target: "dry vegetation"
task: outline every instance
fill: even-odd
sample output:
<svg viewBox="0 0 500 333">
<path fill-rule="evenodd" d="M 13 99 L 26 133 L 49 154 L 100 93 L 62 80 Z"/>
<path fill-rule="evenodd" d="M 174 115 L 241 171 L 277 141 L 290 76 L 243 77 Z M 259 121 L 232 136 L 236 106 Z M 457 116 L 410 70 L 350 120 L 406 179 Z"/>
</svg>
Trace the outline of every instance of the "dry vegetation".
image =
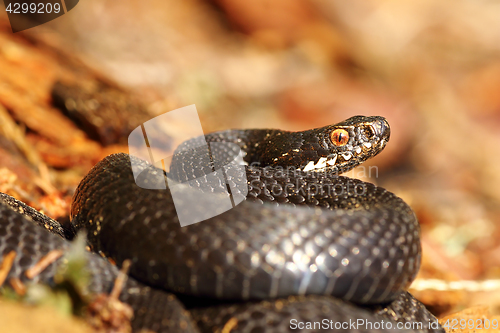
<svg viewBox="0 0 500 333">
<path fill-rule="evenodd" d="M 0 14 L 0 191 L 7 192 L 33 204 L 56 217 L 64 215 L 74 187 L 92 164 L 109 153 L 127 149 L 120 144 L 104 146 L 93 140 L 52 105 L 50 90 L 55 81 L 113 80 L 125 87 L 124 98 L 134 97 L 146 105 L 151 117 L 185 105 L 196 104 L 205 132 L 231 127 L 276 127 L 295 130 L 326 125 L 356 114 L 386 116 L 392 127 L 391 142 L 385 152 L 370 163 L 378 167 L 378 177 L 370 179 L 403 197 L 414 209 L 422 225 L 423 267 L 411 291 L 441 316 L 467 309 L 457 318 L 491 318 L 499 314 L 500 296 L 500 81 L 500 3 L 490 1 L 368 0 L 309 0 L 299 1 L 277 0 L 147 1 L 143 2 L 86 0 L 66 15 L 44 26 L 13 35 L 4 14 Z M 351 174 L 366 177 L 361 170 Z"/>
</svg>

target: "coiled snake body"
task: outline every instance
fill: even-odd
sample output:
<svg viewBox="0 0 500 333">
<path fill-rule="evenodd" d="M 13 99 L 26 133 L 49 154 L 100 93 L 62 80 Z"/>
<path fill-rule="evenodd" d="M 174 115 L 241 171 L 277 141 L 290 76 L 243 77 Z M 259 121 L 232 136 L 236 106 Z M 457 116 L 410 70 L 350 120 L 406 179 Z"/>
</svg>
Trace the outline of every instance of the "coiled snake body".
<svg viewBox="0 0 500 333">
<path fill-rule="evenodd" d="M 336 331 L 338 324 L 360 319 L 380 325 L 348 327 L 347 331 L 382 331 L 399 328 L 398 323 L 421 322 L 423 326 L 410 326 L 414 332 L 443 331 L 440 327 L 429 327 L 436 319 L 405 290 L 417 274 L 420 262 L 419 226 L 413 212 L 402 200 L 386 190 L 369 183 L 335 175 L 352 168 L 381 151 L 389 139 L 389 126 L 385 118 L 357 116 L 337 124 L 313 130 L 295 133 L 275 130 L 232 130 L 206 135 L 206 142 L 234 142 L 244 153 L 245 167 L 233 170 L 226 164 L 228 182 L 237 183 L 244 174 L 248 183 L 247 199 L 236 207 L 210 219 L 184 227 L 180 225 L 170 190 L 148 190 L 137 186 L 131 168 L 132 164 L 142 170 L 141 179 L 146 182 L 163 176 L 163 171 L 125 154 L 111 155 L 96 165 L 80 183 L 73 199 L 71 230 L 59 230 L 62 235 L 85 227 L 91 248 L 120 264 L 126 259 L 132 259 L 129 280 L 120 297 L 135 309 L 134 330 L 145 328 L 163 332 L 216 332 Z M 25 278 L 23 272 L 52 248 L 68 248 L 67 242 L 37 227 L 4 205 L 0 205 L 0 254 L 4 255 L 13 249 L 19 253 L 8 276 Z M 213 192 L 228 190 L 228 184 L 213 184 L 206 182 L 207 171 L 216 170 L 219 162 L 200 158 L 197 149 L 200 138 L 185 143 L 174 157 L 169 176 L 181 182 L 196 179 L 196 184 Z M 88 254 L 88 269 L 92 274 L 90 289 L 96 292 L 109 291 L 117 268 L 95 255 Z M 40 224 L 58 227 L 56 223 L 3 194 L 4 201 Z M 34 279 L 51 282 L 56 262 Z M 170 292 L 182 297 L 183 305 Z M 350 303 L 365 304 L 363 309 Z M 188 202 L 192 206 L 195 210 L 197 202 Z M 190 313 L 185 312 L 183 306 L 190 308 Z M 321 322 L 324 326 L 311 325 Z"/>
</svg>

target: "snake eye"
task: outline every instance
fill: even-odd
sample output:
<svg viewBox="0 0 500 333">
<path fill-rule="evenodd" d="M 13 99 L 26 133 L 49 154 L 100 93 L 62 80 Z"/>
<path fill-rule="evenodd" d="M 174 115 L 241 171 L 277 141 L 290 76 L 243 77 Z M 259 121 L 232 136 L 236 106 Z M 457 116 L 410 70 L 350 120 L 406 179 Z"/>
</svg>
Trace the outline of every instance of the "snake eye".
<svg viewBox="0 0 500 333">
<path fill-rule="evenodd" d="M 349 140 L 349 134 L 346 130 L 342 129 L 337 129 L 333 131 L 330 136 L 333 143 L 334 144 L 337 146 L 343 146 L 347 144 Z"/>
</svg>

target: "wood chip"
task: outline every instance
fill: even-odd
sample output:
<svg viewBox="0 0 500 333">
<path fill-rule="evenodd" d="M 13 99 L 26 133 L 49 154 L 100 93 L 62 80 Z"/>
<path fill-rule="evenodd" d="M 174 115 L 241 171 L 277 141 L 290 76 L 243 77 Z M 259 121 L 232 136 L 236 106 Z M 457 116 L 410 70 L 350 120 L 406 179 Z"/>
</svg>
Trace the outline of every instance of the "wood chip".
<svg viewBox="0 0 500 333">
<path fill-rule="evenodd" d="M 16 256 L 16 252 L 15 251 L 11 251 L 6 255 L 3 256 L 3 259 L 1 264 L 0 265 L 0 286 L 2 286 L 13 264 L 14 260 Z"/>
<path fill-rule="evenodd" d="M 112 290 L 110 294 L 110 298 L 116 300 L 118 300 L 120 294 L 126 281 L 128 276 L 127 274 L 131 264 L 131 260 L 126 260 L 122 263 L 122 267 L 119 274 L 116 279 Z"/>
<path fill-rule="evenodd" d="M 9 283 L 13 289 L 18 295 L 23 296 L 26 294 L 26 290 L 27 290 L 25 285 L 19 278 L 15 277 L 10 279 L 9 278 Z"/>
<path fill-rule="evenodd" d="M 232 317 L 226 323 L 222 329 L 222 333 L 228 333 L 232 331 L 237 325 L 238 324 L 238 320 L 236 318 Z"/>
</svg>

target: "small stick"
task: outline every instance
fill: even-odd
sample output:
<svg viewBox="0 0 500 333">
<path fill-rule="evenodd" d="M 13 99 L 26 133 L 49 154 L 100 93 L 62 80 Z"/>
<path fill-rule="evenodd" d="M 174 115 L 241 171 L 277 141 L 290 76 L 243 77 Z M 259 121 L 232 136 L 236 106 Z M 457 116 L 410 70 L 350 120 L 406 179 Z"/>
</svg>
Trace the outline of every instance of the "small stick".
<svg viewBox="0 0 500 333">
<path fill-rule="evenodd" d="M 0 287 L 2 286 L 7 276 L 11 269 L 16 256 L 16 253 L 13 249 L 12 251 L 5 255 L 4 254 L 2 262 L 0 265 Z"/>
<path fill-rule="evenodd" d="M 22 281 L 19 278 L 15 277 L 8 280 L 11 286 L 18 295 L 23 296 L 26 294 L 26 287 Z"/>
<path fill-rule="evenodd" d="M 27 270 L 26 269 L 25 275 L 30 279 L 32 279 L 38 275 L 51 264 L 61 257 L 64 254 L 62 250 L 56 249 L 58 250 L 53 250 L 49 252 L 38 261 L 40 262 L 37 263 L 32 267 Z"/>
<path fill-rule="evenodd" d="M 127 274 L 131 264 L 131 261 L 127 259 L 127 260 L 123 261 L 119 274 L 116 279 L 112 290 L 110 294 L 110 299 L 114 299 L 117 300 L 122 290 L 127 278 Z"/>
<path fill-rule="evenodd" d="M 236 318 L 232 317 L 226 323 L 222 329 L 221 333 L 228 333 L 236 327 L 238 323 L 238 321 Z"/>
</svg>

